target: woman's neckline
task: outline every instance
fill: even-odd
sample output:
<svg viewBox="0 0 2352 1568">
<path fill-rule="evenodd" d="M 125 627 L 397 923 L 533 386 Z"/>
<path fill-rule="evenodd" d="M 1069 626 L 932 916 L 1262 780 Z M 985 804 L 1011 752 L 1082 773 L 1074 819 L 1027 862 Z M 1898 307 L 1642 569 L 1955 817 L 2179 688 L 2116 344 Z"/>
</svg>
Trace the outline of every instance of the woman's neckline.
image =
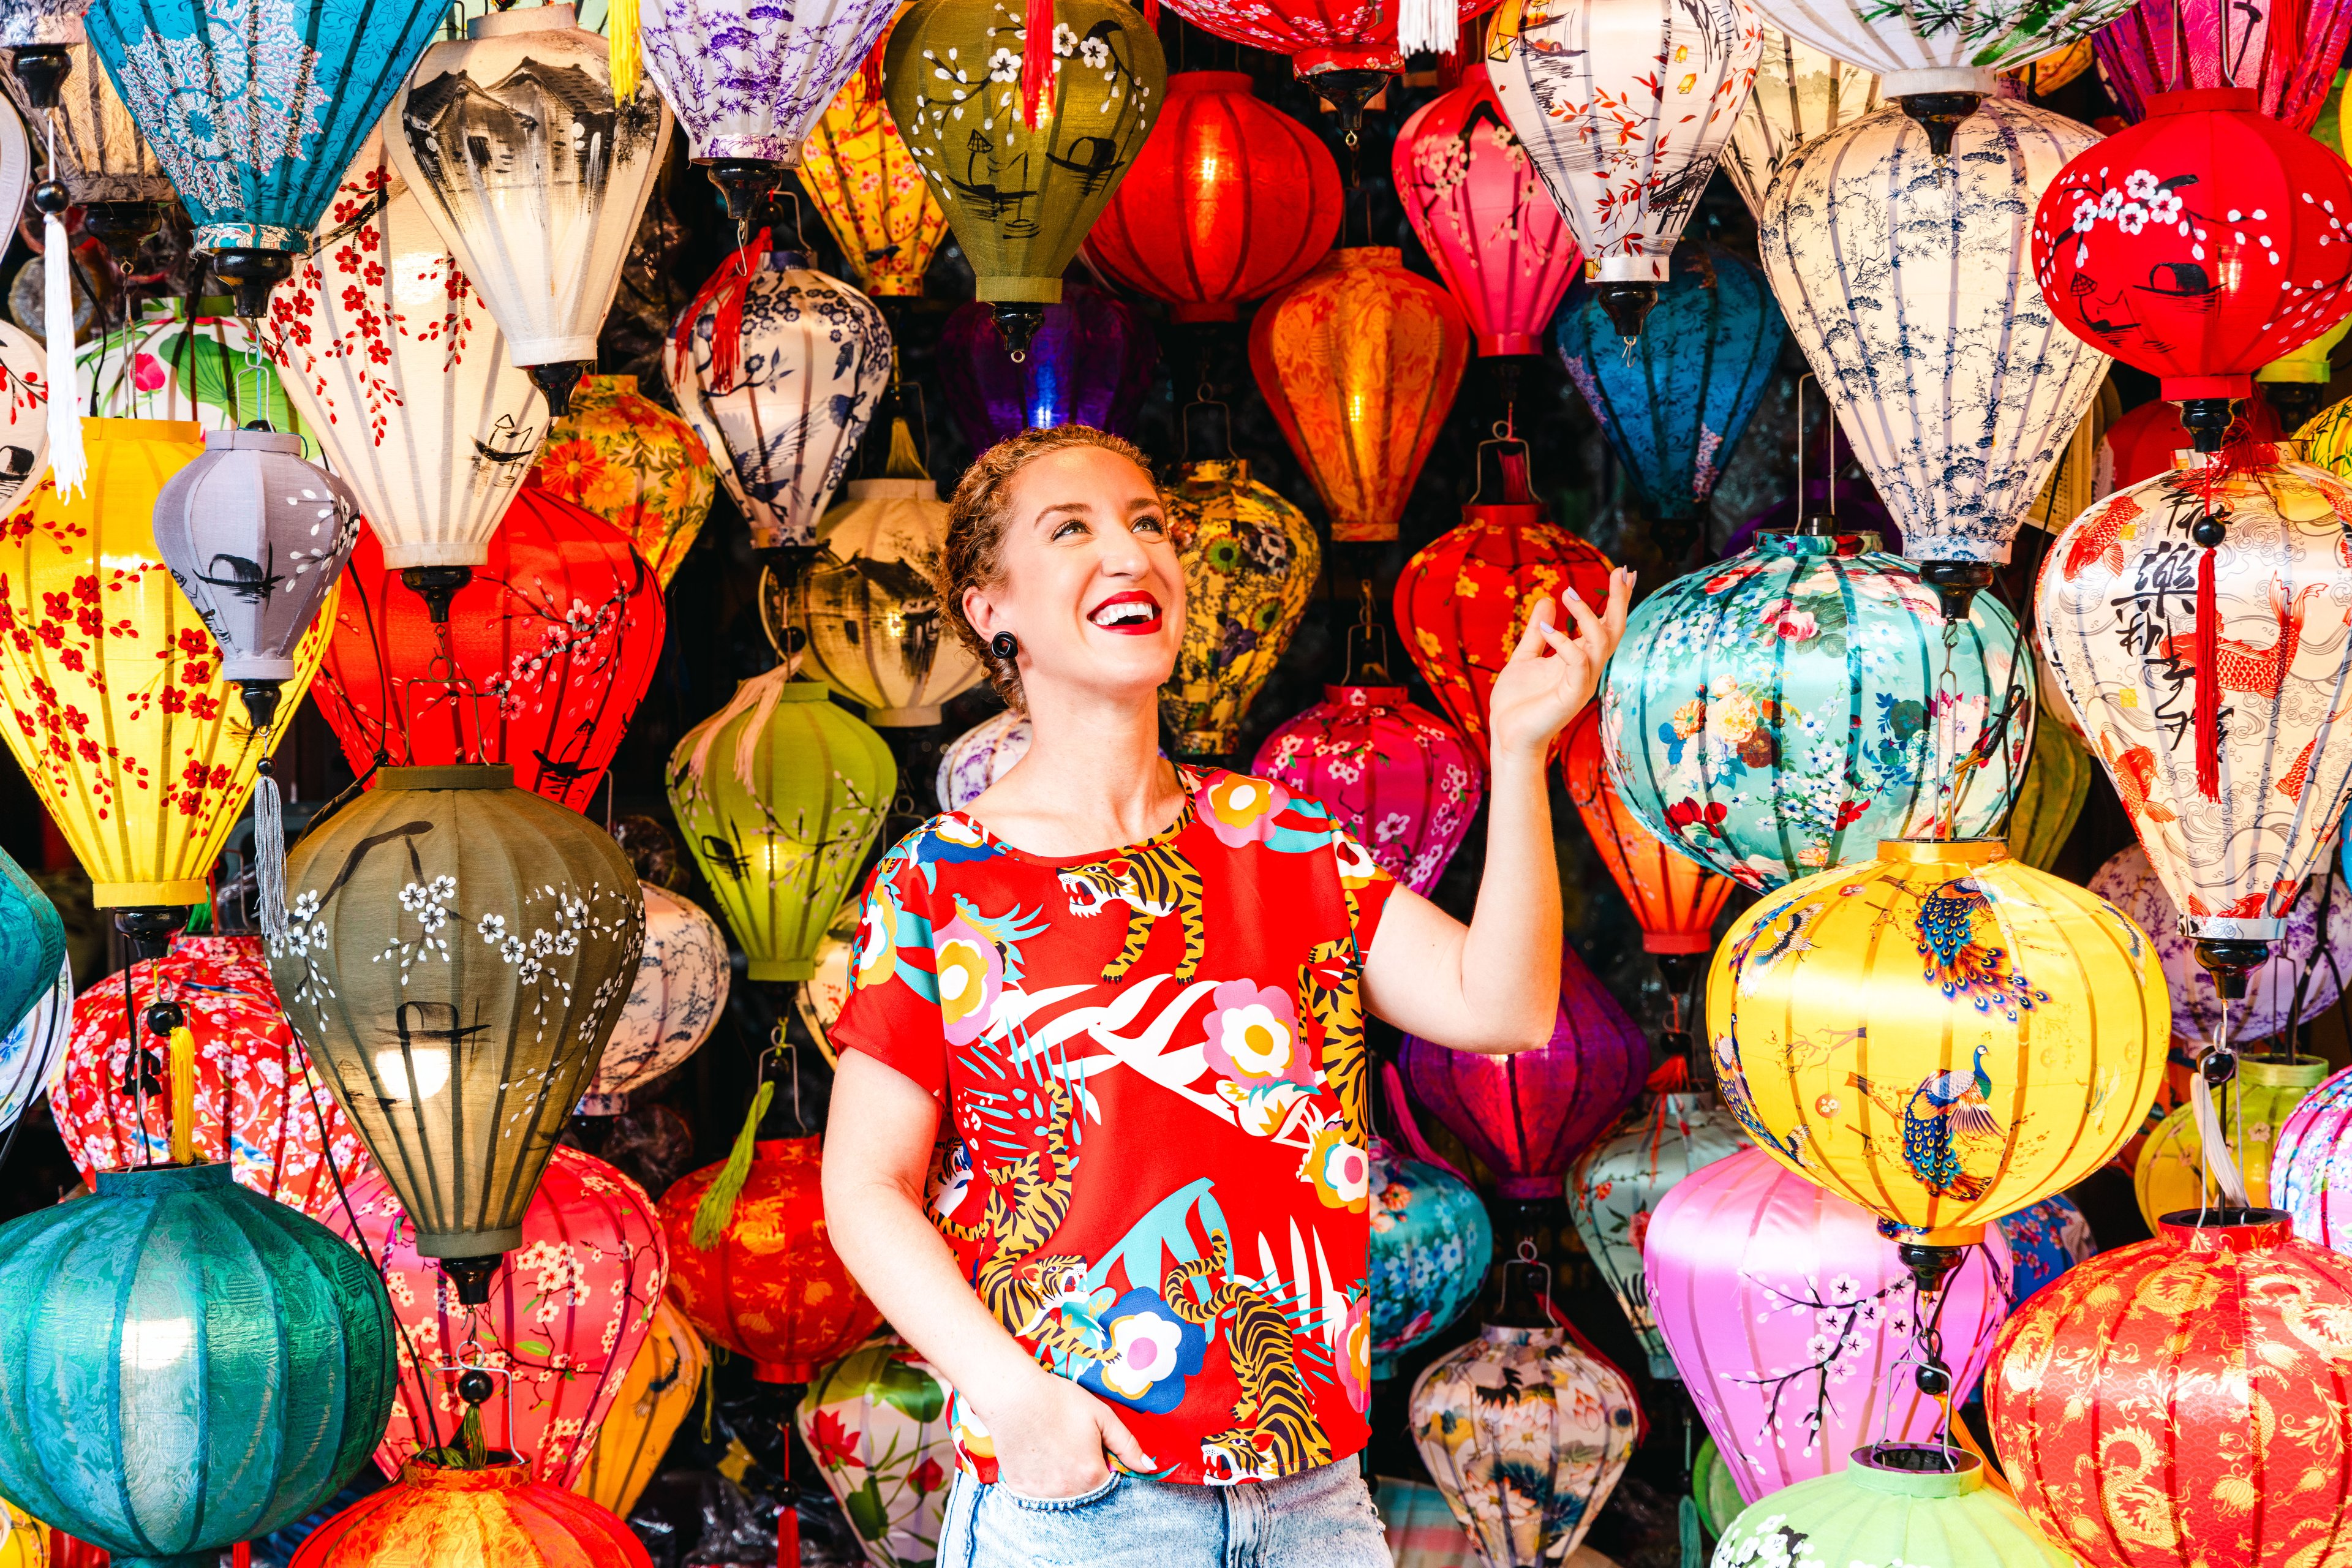
<svg viewBox="0 0 2352 1568">
<path fill-rule="evenodd" d="M 1129 855 L 1169 841 L 1182 832 L 1196 817 L 1195 799 L 1205 784 L 1205 774 L 1180 762 L 1171 762 L 1181 793 L 1176 815 L 1166 826 L 1141 839 L 1112 847 L 1066 855 L 1046 855 L 1025 849 L 1001 837 L 967 809 L 956 808 L 941 812 L 941 817 L 961 823 L 979 837 L 979 841 L 1005 855 L 1032 864 L 1057 868 L 1084 864 Z"/>
</svg>

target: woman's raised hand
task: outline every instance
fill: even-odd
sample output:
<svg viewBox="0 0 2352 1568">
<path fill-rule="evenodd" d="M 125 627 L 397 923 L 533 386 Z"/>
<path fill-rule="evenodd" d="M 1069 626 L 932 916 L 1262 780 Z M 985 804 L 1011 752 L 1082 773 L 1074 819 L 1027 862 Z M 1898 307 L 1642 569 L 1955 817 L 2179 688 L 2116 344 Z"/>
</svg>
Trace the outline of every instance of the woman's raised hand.
<svg viewBox="0 0 2352 1568">
<path fill-rule="evenodd" d="M 1635 574 L 1620 566 L 1612 570 L 1607 605 L 1598 614 L 1570 587 L 1558 602 L 1541 595 L 1533 605 L 1525 633 L 1490 690 L 1488 728 L 1495 757 L 1527 756 L 1540 762 L 1556 737 L 1594 696 L 1602 669 L 1623 633 Z M 1562 609 L 1576 627 L 1572 637 L 1558 628 Z"/>
</svg>

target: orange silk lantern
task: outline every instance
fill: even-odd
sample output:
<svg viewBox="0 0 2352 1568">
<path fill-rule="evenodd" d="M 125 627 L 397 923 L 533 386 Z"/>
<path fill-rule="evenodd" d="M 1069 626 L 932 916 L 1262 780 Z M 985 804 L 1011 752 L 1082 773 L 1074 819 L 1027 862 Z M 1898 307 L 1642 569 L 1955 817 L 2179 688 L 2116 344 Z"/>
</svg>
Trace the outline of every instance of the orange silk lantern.
<svg viewBox="0 0 2352 1568">
<path fill-rule="evenodd" d="M 1604 864 L 1632 907 L 1642 930 L 1643 951 L 1656 957 L 1678 997 L 1696 971 L 1698 957 L 1713 951 L 1712 929 L 1735 884 L 1673 849 L 1639 824 L 1611 782 L 1606 770 L 1597 709 L 1592 709 L 1571 729 L 1561 762 L 1567 788 Z"/>
<path fill-rule="evenodd" d="M 948 227 L 946 216 L 932 195 L 879 90 L 878 72 L 853 71 L 807 135 L 798 173 L 801 183 L 823 214 L 863 292 L 873 297 L 919 297 L 928 267 Z M 889 40 L 887 27 L 872 51 L 877 63 Z"/>
<path fill-rule="evenodd" d="M 1471 348 L 1471 330 L 1460 308 L 1442 287 L 1404 269 L 1397 247 L 1366 247 L 1335 250 L 1316 270 L 1265 302 L 1251 328 L 1250 359 L 1257 384 L 1328 511 L 1335 542 L 1391 542 L 1415 480 L 1455 395 Z"/>
<path fill-rule="evenodd" d="M 704 441 L 683 418 L 639 393 L 636 376 L 592 374 L 584 377 L 572 394 L 570 412 L 553 421 L 526 482 L 550 490 L 619 528 L 666 589 L 702 527 L 716 495 L 716 469 Z"/>
<path fill-rule="evenodd" d="M 495 1464 L 471 1471 L 412 1459 L 395 1482 L 326 1520 L 304 1540 L 292 1559 L 296 1568 L 402 1568 L 428 1563 L 434 1568 L 650 1568 L 651 1558 L 627 1525 L 609 1510 L 549 1482 L 534 1480 L 524 1464 Z"/>
</svg>

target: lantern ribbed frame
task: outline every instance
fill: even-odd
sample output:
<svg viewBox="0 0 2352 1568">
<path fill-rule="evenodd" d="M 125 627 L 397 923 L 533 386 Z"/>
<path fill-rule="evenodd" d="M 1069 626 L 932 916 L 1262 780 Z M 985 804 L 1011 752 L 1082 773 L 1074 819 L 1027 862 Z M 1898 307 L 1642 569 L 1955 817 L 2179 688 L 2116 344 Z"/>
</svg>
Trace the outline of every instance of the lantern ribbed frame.
<svg viewBox="0 0 2352 1568">
<path fill-rule="evenodd" d="M 1280 0 L 1277 5 L 1242 0 L 1169 0 L 1181 16 L 1216 37 L 1290 58 L 1297 78 L 1311 82 L 1316 76 L 1333 70 L 1402 71 L 1407 64 L 1398 38 L 1399 5 L 1395 0 Z M 1457 19 L 1461 24 L 1495 6 L 1495 0 L 1458 0 Z"/>
<path fill-rule="evenodd" d="M 0 1035 L 11 1032 L 56 989 L 66 955 L 63 924 L 52 900 L 11 858 L 0 851 Z M 21 1106 L 12 1086 L 0 1091 L 0 1127 L 14 1120 L 15 1109 Z M 69 972 L 65 982 L 70 991 Z M 0 1076 L 10 1076 L 3 1067 Z"/>
<path fill-rule="evenodd" d="M 1770 182 L 1778 168 L 1799 145 L 1840 128 L 1880 106 L 1879 79 L 1868 68 L 1828 55 L 1779 30 L 1768 16 L 1753 89 L 1739 110 L 1731 133 L 1721 153 L 1719 166 L 1739 193 L 1752 217 L 1760 216 Z"/>
<path fill-rule="evenodd" d="M 2328 1074 L 2324 1058 L 2296 1055 L 2274 1056 L 2241 1054 L 2233 1079 L 2213 1096 L 2221 1124 L 2252 1206 L 2287 1208 L 2276 1191 L 2276 1144 L 2284 1122 Z M 2206 1180 L 2202 1137 L 2190 1105 L 2182 1105 L 2169 1113 L 2147 1137 L 2133 1167 L 2134 1194 L 2141 1215 L 2154 1234 L 2165 1214 L 2223 1204 L 2219 1187 Z"/>
<path fill-rule="evenodd" d="M 1654 955 L 1695 955 L 1713 952 L 1713 931 L 1735 884 L 1673 848 L 1648 830 L 1626 805 L 1608 774 L 1597 713 L 1580 719 L 1572 728 L 1561 758 L 1562 777 L 1590 838 L 1641 925 L 1643 951 Z"/>
<path fill-rule="evenodd" d="M 291 1561 L 300 1568 L 399 1568 L 403 1564 L 429 1562 L 436 1568 L 651 1568 L 651 1558 L 632 1530 L 616 1515 L 594 1501 L 533 1477 L 523 1464 L 495 1463 L 476 1471 L 412 1461 L 394 1483 L 331 1517 L 306 1537 Z"/>
<path fill-rule="evenodd" d="M 2296 131 L 2310 132 L 2332 104 L 2338 64 L 2352 36 L 2352 6 L 2340 0 L 2268 0 L 2267 4 L 2233 5 L 2216 0 L 2140 0 L 2090 37 L 2104 88 L 2126 121 L 2139 121 L 2156 94 L 2187 89 L 2233 87 L 2253 89 L 2261 112 Z"/>
<path fill-rule="evenodd" d="M 2296 1236 L 2341 1254 L 2352 1252 L 2352 1142 L 2346 1135 L 2352 1128 L 2352 1068 L 2331 1075 L 2309 1092 L 2288 1114 L 2273 1145 L 2271 1169 L 2272 1203 L 2290 1215 Z"/>
<path fill-rule="evenodd" d="M 2032 749 L 2006 826 L 2006 838 L 2015 858 L 2036 869 L 2048 870 L 2070 837 L 2087 800 L 2094 765 L 2088 754 L 2059 720 L 2037 712 Z M 2144 920 L 2141 926 L 2153 933 L 2156 929 Z"/>
<path fill-rule="evenodd" d="M 703 1380 L 711 1373 L 711 1358 L 706 1344 L 667 1294 L 656 1304 L 652 1323 L 596 1433 L 589 1458 L 572 1483 L 572 1489 L 625 1519 L 656 1475 L 674 1436 L 700 1399 Z"/>
<path fill-rule="evenodd" d="M 68 5 L 58 9 L 59 21 L 69 20 L 73 37 L 50 41 L 65 44 L 69 66 L 55 110 L 36 109 L 13 70 L 0 74 L 0 83 L 27 124 L 38 128 L 45 138 L 53 124 L 58 150 L 58 174 L 75 204 L 172 204 L 178 194 L 131 117 L 110 77 L 88 44 L 80 13 Z"/>
</svg>

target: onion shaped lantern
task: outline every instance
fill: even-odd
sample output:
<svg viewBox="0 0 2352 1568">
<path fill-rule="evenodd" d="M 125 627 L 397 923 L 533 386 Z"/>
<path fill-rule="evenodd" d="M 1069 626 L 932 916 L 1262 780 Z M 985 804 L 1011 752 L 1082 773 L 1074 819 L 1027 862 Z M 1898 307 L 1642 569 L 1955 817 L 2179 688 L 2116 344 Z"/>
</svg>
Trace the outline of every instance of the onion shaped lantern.
<svg viewBox="0 0 2352 1568">
<path fill-rule="evenodd" d="M 5 852 L 0 852 L 0 1033 L 9 1033 L 56 989 L 66 959 L 63 924 L 52 900 Z M 0 1104 L 17 1100 L 13 1091 L 0 1089 Z M 0 1068 L 0 1078 L 14 1079 L 14 1072 Z M 14 1111 L 0 1119 L 0 1125 L 14 1120 Z"/>
<path fill-rule="evenodd" d="M 646 910 L 646 933 L 635 978 L 597 1071 L 579 1106 L 581 1115 L 615 1116 L 628 1110 L 628 1094 L 677 1067 L 702 1045 L 714 1028 L 728 994 L 730 970 L 726 941 L 716 921 L 688 899 L 648 882 L 639 882 Z"/>
<path fill-rule="evenodd" d="M 1327 685 L 1322 700 L 1276 729 L 1260 746 L 1249 771 L 1328 806 L 1383 870 L 1424 897 L 1434 889 L 1475 816 L 1484 794 L 1484 767 L 1460 735 L 1442 720 L 1412 704 L 1403 686 Z"/>
<path fill-rule="evenodd" d="M 2005 1489 L 1991 1483 L 1983 1458 L 1938 1444 L 1874 1444 L 1855 1449 L 1843 1470 L 1801 1481 L 1753 1505 L 1726 1524 L 1710 1568 L 1741 1568 L 1780 1563 L 1838 1563 L 1842 1568 L 1901 1568 L 1930 1561 L 1939 1568 L 2074 1568 L 2074 1560 L 2052 1545 Z"/>
<path fill-rule="evenodd" d="M 1938 1300 L 1923 1300 L 1917 1283 L 1865 1210 L 1777 1165 L 1763 1151 L 1750 1147 L 1716 1161 L 1675 1185 L 1659 1202 L 1645 1231 L 1643 1263 L 1651 1310 L 1693 1401 L 1742 1498 L 1751 1503 L 1794 1483 L 1843 1469 L 1853 1448 L 1871 1439 L 1925 1442 L 1940 1429 L 1945 1413 L 1916 1387 L 1915 1334 L 1933 1312 L 1955 1391 L 1964 1394 L 1976 1384 L 2007 1309 L 2008 1251 L 1997 1227 L 1988 1228 L 1983 1247 L 1946 1278 Z"/>
<path fill-rule="evenodd" d="M 530 470 L 527 485 L 544 489 L 611 523 L 625 535 L 665 590 L 697 540 L 716 494 L 717 476 L 710 452 L 694 428 L 677 415 L 639 393 L 636 376 L 589 375 L 572 392 L 569 413 L 552 423 Z"/>
<path fill-rule="evenodd" d="M 799 182 L 817 205 L 864 293 L 876 298 L 919 296 L 932 257 L 947 232 L 947 221 L 892 119 L 877 77 L 862 69 L 851 72 L 807 133 L 797 172 Z"/>
<path fill-rule="evenodd" d="M 709 1349 L 667 1295 L 656 1305 L 652 1327 L 630 1363 L 619 1392 L 606 1410 L 589 1458 L 573 1483 L 572 1489 L 625 1518 L 654 1478 L 673 1437 L 698 1403 L 712 1364 Z"/>
<path fill-rule="evenodd" d="M 1731 135 L 1720 155 L 1720 167 L 1738 190 L 1752 216 L 1760 216 L 1773 174 L 1797 146 L 1843 126 L 1880 107 L 1879 80 L 1868 68 L 1826 54 L 1779 30 L 1768 16 L 1753 89 L 1736 119 Z"/>
<path fill-rule="evenodd" d="M 846 896 L 898 789 L 897 763 L 879 735 L 830 701 L 824 684 L 789 679 L 789 668 L 781 668 L 742 682 L 726 706 L 685 735 L 670 757 L 667 789 L 679 827 L 738 943 L 748 955 L 751 980 L 807 980 L 813 972 L 812 956 L 834 912 Z"/>
<path fill-rule="evenodd" d="M 1252 78 L 1244 71 L 1187 71 L 1170 76 L 1162 117 L 1087 234 L 1083 254 L 1106 279 L 1122 288 L 1163 300 L 1178 323 L 1234 321 L 1241 305 L 1265 297 L 1302 277 L 1328 251 L 1339 227 L 1342 196 L 1337 165 L 1318 134 L 1255 97 Z"/>
<path fill-rule="evenodd" d="M 2038 713 L 2032 751 L 2007 827 L 2006 837 L 2013 857 L 2036 869 L 2048 870 L 2074 830 L 2088 796 L 2093 764 L 2087 753 L 2062 723 L 2044 708 Z M 2152 934 L 2156 928 L 2144 919 L 2138 922 Z"/>
<path fill-rule="evenodd" d="M 0 1132 L 11 1128 L 37 1097 L 44 1093 L 64 1056 L 69 1036 L 74 995 L 69 961 L 62 961 L 53 983 L 11 1028 L 0 1034 Z"/>
<path fill-rule="evenodd" d="M 446 1467 L 421 1459 L 411 1461 L 391 1486 L 369 1495 L 328 1519 L 302 1541 L 292 1560 L 302 1568 L 386 1568 L 428 1561 L 437 1568 L 650 1568 L 651 1559 L 633 1531 L 620 1518 L 598 1503 L 533 1477 L 525 1464 L 493 1462 L 478 1469 Z"/>
<path fill-rule="evenodd" d="M 0 323 L 0 512 L 13 513 L 20 502 L 26 500 L 48 468 L 49 421 L 47 358 L 43 346 L 14 325 Z"/>
<path fill-rule="evenodd" d="M 1501 37 L 1489 54 L 1488 72 L 1501 109 L 1584 253 L 1598 300 L 1622 338 L 1636 337 L 1668 274 L 1668 259 L 1731 132 L 1762 57 L 1764 22 L 1748 0 L 1650 1 L 1646 4 L 1527 5 L 1515 36 Z"/>
<path fill-rule="evenodd" d="M 1427 1161 L 1407 1158 L 1376 1135 L 1370 1148 L 1371 1238 L 1368 1272 L 1369 1305 L 1360 1330 L 1353 1302 L 1342 1338 L 1349 1355 L 1340 1373 L 1352 1405 L 1368 1406 L 1370 1390 L 1366 1380 L 1393 1376 L 1397 1358 L 1448 1326 L 1473 1303 L 1484 1284 L 1493 1249 L 1493 1230 L 1482 1202 L 1469 1184 L 1449 1169 Z M 1357 1344 L 1365 1345 L 1365 1362 L 1357 1360 Z"/>
<path fill-rule="evenodd" d="M 1731 893 L 1733 883 L 1672 847 L 1647 828 L 1629 808 L 1608 774 L 1599 722 L 1588 717 L 1572 727 L 1561 763 L 1566 785 L 1591 839 L 1641 926 L 1643 950 L 1656 958 L 1674 994 L 1679 996 L 1697 972 L 1700 957 L 1714 951 L 1713 928 Z"/>
<path fill-rule="evenodd" d="M 1247 460 L 1229 458 L 1186 462 L 1162 494 L 1176 536 L 1187 589 L 1185 626 L 1174 668 L 1160 697 L 1160 713 L 1181 756 L 1219 756 L 1232 753 L 1251 707 L 1291 641 L 1322 569 L 1321 542 L 1313 524 L 1301 510 L 1255 476 Z"/>
<path fill-rule="evenodd" d="M 2085 1215 L 2069 1197 L 2059 1194 L 1997 1222 L 2009 1248 L 2011 1264 L 2007 1295 L 2012 1309 L 2031 1298 L 2072 1267 L 2096 1254 L 2098 1248 Z"/>
<path fill-rule="evenodd" d="M 464 1304 L 484 1304 L 501 1255 L 522 1245 L 525 1215 L 562 1128 L 594 1073 L 635 974 L 646 920 L 638 883 L 620 847 L 575 814 L 514 786 L 512 767 L 500 764 L 377 768 L 372 789 L 306 835 L 289 856 L 287 879 L 293 919 L 288 936 L 271 943 L 270 968 L 288 1015 L 414 1223 L 417 1252 L 441 1260 Z"/>
<path fill-rule="evenodd" d="M 1038 307 L 1038 324 L 1024 347 L 1009 347 L 995 327 L 989 305 L 974 301 L 956 308 L 942 331 L 939 363 L 950 411 L 974 453 L 1027 429 L 1077 423 L 1123 435 L 1130 434 L 1160 360 L 1157 338 L 1139 309 L 1083 284 L 1069 283 L 1058 301 Z"/>
<path fill-rule="evenodd" d="M 1033 731 L 1026 713 L 1007 709 L 981 722 L 943 748 L 935 784 L 937 799 L 941 810 L 961 810 L 1025 756 Z"/>
<path fill-rule="evenodd" d="M 957 1466 L 948 1415 L 950 1389 L 933 1367 L 903 1341 L 886 1331 L 819 1371 L 797 1405 L 794 1425 L 875 1568 L 898 1568 L 936 1559 L 950 1483 Z"/>
<path fill-rule="evenodd" d="M 2324 1058 L 2290 1053 L 2279 1056 L 2241 1055 L 2230 1081 L 2212 1091 L 2213 1106 L 2226 1138 L 2229 1157 L 2242 1179 L 2247 1199 L 2254 1207 L 2284 1206 L 2274 1191 L 2275 1145 L 2285 1121 L 2328 1074 Z M 2133 1166 L 2134 1191 L 2139 1212 L 2154 1233 L 2167 1214 L 2224 1205 L 2226 1190 L 2208 1177 L 2205 1142 L 2190 1103 L 2171 1110 L 2147 1138 Z"/>
<path fill-rule="evenodd" d="M 2338 65 L 2352 31 L 2352 13 L 2338 0 L 2304 0 L 2297 4 L 2231 7 L 2208 0 L 2140 0 L 2090 37 L 2104 88 L 2126 121 L 2145 119 L 2149 101 L 2158 94 L 2193 89 L 2234 88 L 2252 89 L 2259 111 L 2298 132 L 2312 132 L 2336 95 Z"/>
<path fill-rule="evenodd" d="M 2306 460 L 2344 479 L 2352 479 L 2352 397 L 2323 408 L 2293 435 Z M 2177 437 L 2159 457 L 2151 439 L 2145 473 L 2139 477 L 2154 477 L 2170 467 L 2170 452 L 2189 445 L 2184 429 L 2173 432 Z M 2117 454 L 2118 489 L 2125 483 L 2122 453 Z M 2248 405 L 2249 410 L 2261 406 L 2260 402 Z"/>
<path fill-rule="evenodd" d="M 1600 688 L 1601 734 L 1611 776 L 1635 818 L 1670 847 L 1757 891 L 1872 854 L 1880 839 L 1937 834 L 1970 838 L 1997 831 L 2028 762 L 2031 669 L 2008 612 L 1992 595 L 1976 595 L 1964 616 L 1951 620 L 1907 563 L 1878 552 L 1875 535 L 1766 531 L 1750 551 L 1671 583 L 1636 605 Z"/>
</svg>

